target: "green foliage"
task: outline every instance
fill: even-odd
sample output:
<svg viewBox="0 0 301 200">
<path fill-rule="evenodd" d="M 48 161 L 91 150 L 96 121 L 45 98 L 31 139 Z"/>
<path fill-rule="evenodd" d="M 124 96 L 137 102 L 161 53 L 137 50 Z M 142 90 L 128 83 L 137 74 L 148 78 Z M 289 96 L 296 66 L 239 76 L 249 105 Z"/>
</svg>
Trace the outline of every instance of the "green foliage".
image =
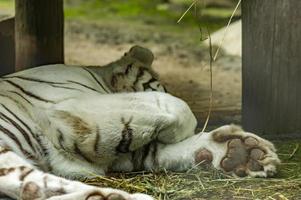
<svg viewBox="0 0 301 200">
<path fill-rule="evenodd" d="M 103 1 L 97 0 L 89 0 L 80 2 L 75 6 L 68 6 L 68 0 L 66 4 L 65 15 L 67 17 L 82 17 L 90 19 L 94 19 L 119 18 L 126 19 L 137 20 L 141 17 L 146 18 L 170 17 L 173 22 L 177 21 L 175 17 L 176 17 L 175 13 L 170 12 L 163 10 L 157 9 L 157 5 L 156 1 L 152 1 L 132 0 L 128 1 L 124 0 L 116 0 L 112 1 L 102 0 Z"/>
<path fill-rule="evenodd" d="M 167 4 L 162 3 L 162 1 L 158 0 L 93 0 L 79 1 L 74 2 L 74 0 L 65 0 L 65 15 L 67 19 L 74 19 L 74 18 L 86 20 L 109 21 L 128 21 L 131 23 L 140 23 L 158 26 L 175 26 L 178 19 L 188 7 L 190 5 L 191 1 Z M 219 8 L 209 8 L 208 9 L 199 8 L 199 14 L 203 16 L 198 22 L 203 27 L 207 27 L 212 30 L 218 29 L 226 24 L 234 8 Z M 181 23 L 181 28 L 186 27 L 196 27 L 196 22 L 193 11 L 185 16 Z"/>
<path fill-rule="evenodd" d="M 12 0 L 0 0 L 0 10 L 5 9 L 5 10 L 8 9 L 14 9 L 14 1 Z"/>
<path fill-rule="evenodd" d="M 193 12 L 189 12 L 183 19 L 180 26 L 176 26 L 176 22 L 186 9 L 188 8 L 192 1 L 186 0 L 173 0 L 172 3 L 164 4 L 162 0 L 64 0 L 65 15 L 66 19 L 77 19 L 110 23 L 119 22 L 130 23 L 130 25 L 135 24 L 145 24 L 159 28 L 162 27 L 176 27 L 176 30 L 180 32 L 185 28 L 196 28 L 196 21 Z M 198 22 L 203 28 L 207 27 L 212 31 L 217 29 L 226 25 L 229 18 L 233 10 L 235 3 L 231 2 L 233 6 L 218 6 L 210 5 L 206 8 L 199 6 L 198 12 L 201 17 Z M 14 6 L 14 0 L 0 0 L 0 9 L 13 14 Z M 230 0 L 220 0 L 220 1 L 228 2 L 229 5 Z"/>
</svg>

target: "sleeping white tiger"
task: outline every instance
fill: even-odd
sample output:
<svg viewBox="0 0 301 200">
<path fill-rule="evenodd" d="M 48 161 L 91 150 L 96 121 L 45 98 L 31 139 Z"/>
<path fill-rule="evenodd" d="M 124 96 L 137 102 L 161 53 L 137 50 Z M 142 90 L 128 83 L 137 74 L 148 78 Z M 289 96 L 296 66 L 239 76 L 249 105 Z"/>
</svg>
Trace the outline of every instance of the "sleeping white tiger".
<svg viewBox="0 0 301 200">
<path fill-rule="evenodd" d="M 146 194 L 130 194 L 126 192 L 110 188 L 97 188 L 72 180 L 97 174 L 102 175 L 111 172 L 166 169 L 176 171 L 183 171 L 202 164 L 210 165 L 217 169 L 234 176 L 268 177 L 276 174 L 276 167 L 280 162 L 276 154 L 273 144 L 251 133 L 244 132 L 241 128 L 233 125 L 227 125 L 207 133 L 195 133 L 196 119 L 186 103 L 178 98 L 166 93 L 164 88 L 159 82 L 151 67 L 153 55 L 149 50 L 135 45 L 119 60 L 102 67 L 78 67 L 59 64 L 29 69 L 2 77 L 0 83 L 0 193 L 15 199 L 49 199 L 53 200 L 60 199 L 143 200 L 153 199 Z"/>
</svg>

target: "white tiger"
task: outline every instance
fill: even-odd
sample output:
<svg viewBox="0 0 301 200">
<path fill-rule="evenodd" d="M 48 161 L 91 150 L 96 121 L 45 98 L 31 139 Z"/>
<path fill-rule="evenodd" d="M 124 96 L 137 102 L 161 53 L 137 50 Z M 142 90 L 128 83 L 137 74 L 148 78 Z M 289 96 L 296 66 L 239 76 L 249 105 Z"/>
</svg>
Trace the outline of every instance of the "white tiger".
<svg viewBox="0 0 301 200">
<path fill-rule="evenodd" d="M 269 177 L 275 174 L 277 165 L 280 161 L 277 156 L 273 144 L 251 133 L 245 132 L 237 126 L 231 125 L 224 126 L 211 132 L 195 134 L 196 119 L 185 102 L 166 93 L 164 88 L 158 81 L 156 76 L 151 67 L 153 55 L 149 50 L 141 47 L 135 46 L 119 60 L 103 67 L 77 67 L 58 64 L 29 69 L 2 77 L 0 83 L 0 193 L 15 199 L 27 200 L 32 199 L 66 199 L 147 200 L 153 198 L 145 194 L 130 194 L 126 192 L 110 188 L 99 188 L 91 186 L 72 180 L 97 174 L 104 175 L 109 172 L 166 169 L 176 171 L 183 171 L 200 164 L 210 164 L 215 168 L 223 171 L 234 176 Z"/>
</svg>

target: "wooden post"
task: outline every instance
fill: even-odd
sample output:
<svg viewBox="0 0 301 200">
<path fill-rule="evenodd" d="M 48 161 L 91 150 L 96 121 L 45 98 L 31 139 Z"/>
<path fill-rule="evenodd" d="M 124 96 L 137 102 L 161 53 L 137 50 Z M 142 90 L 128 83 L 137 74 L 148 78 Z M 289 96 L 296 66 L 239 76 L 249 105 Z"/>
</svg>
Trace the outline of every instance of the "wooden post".
<svg viewBox="0 0 301 200">
<path fill-rule="evenodd" d="M 13 73 L 15 70 L 15 51 L 14 30 L 14 18 L 8 18 L 6 19 L 0 20 L 0 51 L 1 49 L 0 56 L 0 76 L 7 75 L 5 74 Z"/>
<path fill-rule="evenodd" d="M 243 0 L 242 7 L 242 28 L 243 32 L 242 45 L 242 61 L 243 59 L 242 80 L 243 87 L 242 96 L 242 124 L 245 129 L 263 135 L 268 138 L 292 138 L 301 137 L 301 23 L 301 0 Z"/>
<path fill-rule="evenodd" d="M 64 34 L 63 21 L 63 0 L 15 0 L 15 6 L 16 11 L 15 18 L 15 28 L 16 50 L 16 71 L 30 67 L 35 67 L 40 65 L 56 63 L 64 63 L 63 34 Z"/>
</svg>

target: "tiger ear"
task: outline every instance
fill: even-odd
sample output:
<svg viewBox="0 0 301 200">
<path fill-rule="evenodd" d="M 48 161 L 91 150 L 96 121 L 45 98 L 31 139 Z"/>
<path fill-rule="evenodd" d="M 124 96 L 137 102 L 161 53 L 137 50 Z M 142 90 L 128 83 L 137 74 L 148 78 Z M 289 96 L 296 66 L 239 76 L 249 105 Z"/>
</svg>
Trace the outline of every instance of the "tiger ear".
<svg viewBox="0 0 301 200">
<path fill-rule="evenodd" d="M 138 60 L 142 63 L 149 67 L 151 66 L 154 59 L 154 55 L 153 54 L 149 49 L 141 47 L 141 46 L 136 45 L 132 47 L 131 48 L 127 54 L 129 56 L 134 58 Z"/>
</svg>

